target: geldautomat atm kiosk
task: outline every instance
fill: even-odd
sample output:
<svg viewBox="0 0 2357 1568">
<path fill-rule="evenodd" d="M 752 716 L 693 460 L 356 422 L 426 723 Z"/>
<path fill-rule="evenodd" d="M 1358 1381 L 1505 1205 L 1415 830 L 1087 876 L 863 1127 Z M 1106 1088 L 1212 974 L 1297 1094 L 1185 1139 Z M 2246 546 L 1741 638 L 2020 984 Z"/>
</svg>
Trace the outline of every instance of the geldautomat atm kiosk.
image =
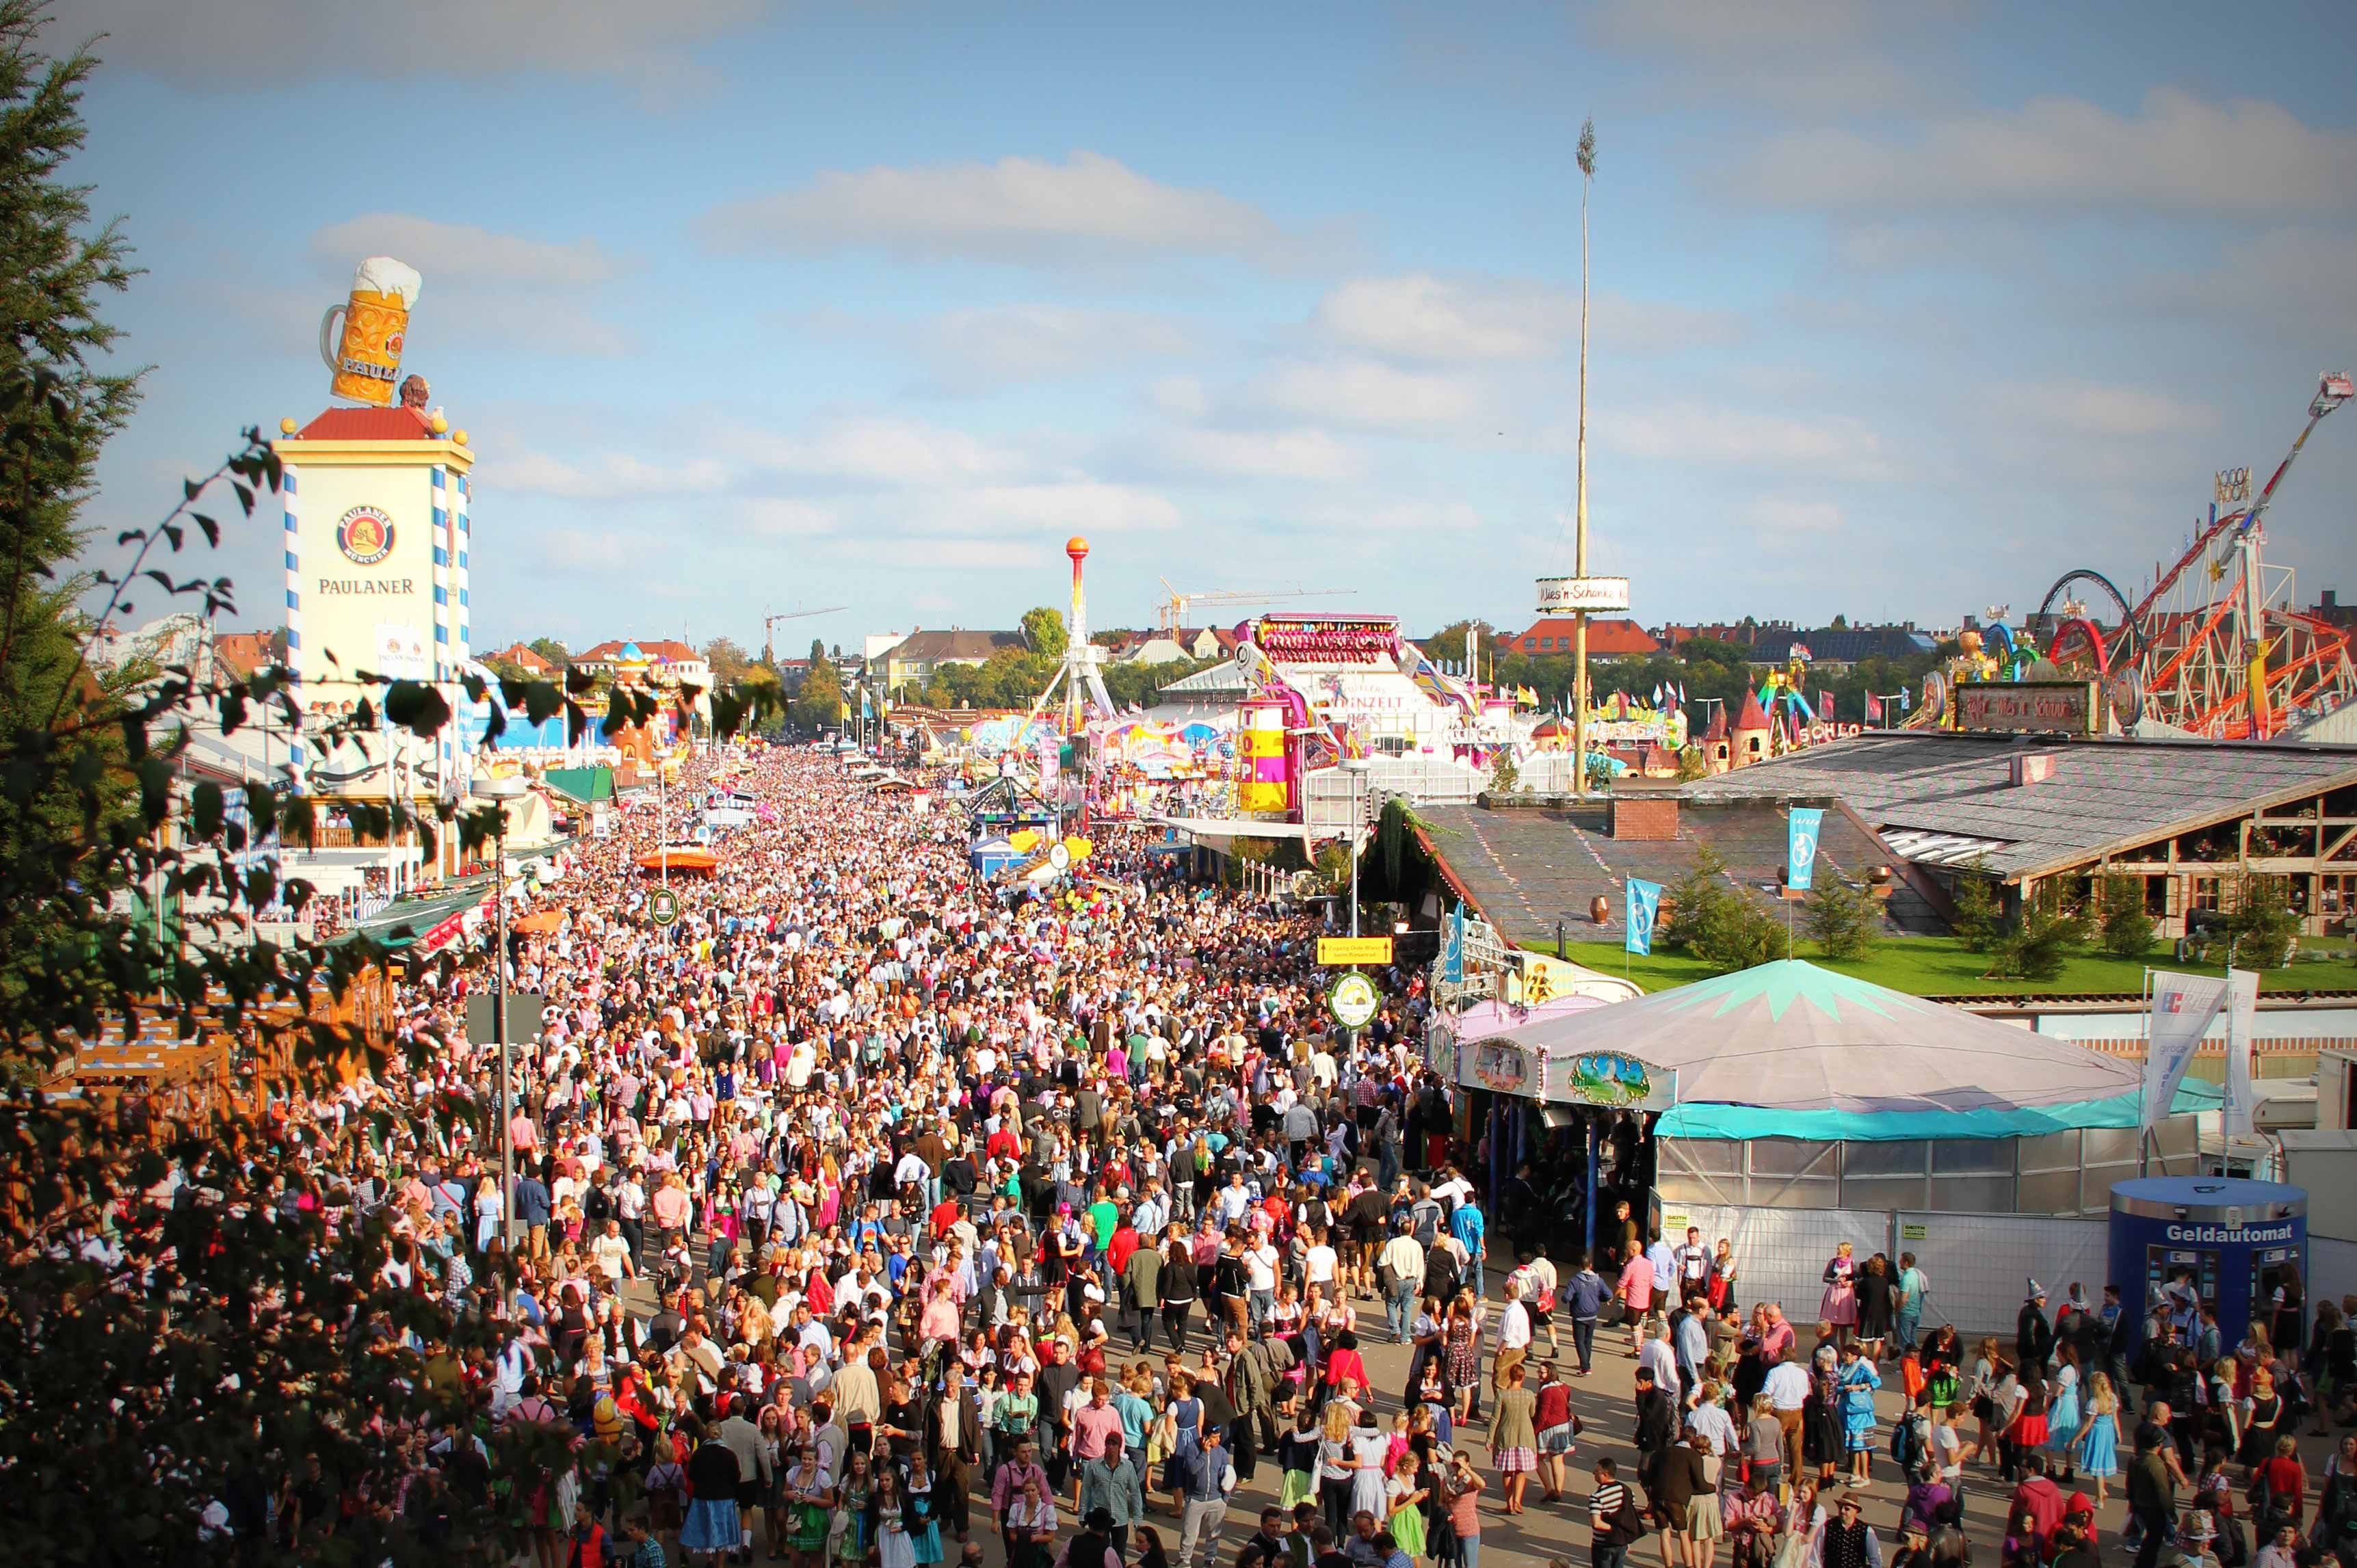
<svg viewBox="0 0 2357 1568">
<path fill-rule="evenodd" d="M 2124 1309 L 2136 1316 L 2135 1337 L 2141 1340 L 2145 1319 L 2163 1294 L 2188 1306 L 2194 1299 L 2215 1309 L 2223 1344 L 2236 1345 L 2254 1318 L 2266 1319 L 2285 1266 L 2295 1265 L 2303 1283 L 2308 1279 L 2305 1189 L 2294 1186 L 2251 1180 L 2203 1177 L 2147 1177 L 2115 1183 L 2112 1190 L 2108 1258 L 2110 1281 L 2122 1288 Z"/>
</svg>

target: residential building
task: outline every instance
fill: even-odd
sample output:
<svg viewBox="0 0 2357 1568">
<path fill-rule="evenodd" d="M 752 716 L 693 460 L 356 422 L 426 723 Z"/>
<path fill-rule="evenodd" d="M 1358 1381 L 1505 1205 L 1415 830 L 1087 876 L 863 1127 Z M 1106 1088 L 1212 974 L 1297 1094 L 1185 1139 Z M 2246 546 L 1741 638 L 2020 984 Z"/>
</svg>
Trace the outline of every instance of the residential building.
<svg viewBox="0 0 2357 1568">
<path fill-rule="evenodd" d="M 953 628 L 942 630 L 917 629 L 890 647 L 883 655 L 880 671 L 884 690 L 897 700 L 904 692 L 926 686 L 937 670 L 952 665 L 981 666 L 1003 648 L 1023 649 L 1025 640 L 1020 631 L 994 631 Z M 872 660 L 869 666 L 871 674 L 877 671 Z"/>
<path fill-rule="evenodd" d="M 1587 646 L 1590 659 L 1646 657 L 1663 651 L 1663 645 L 1631 618 L 1590 617 L 1587 623 Z M 1498 650 L 1539 657 L 1568 655 L 1574 651 L 1576 619 L 1566 618 L 1542 618 L 1523 633 L 1498 639 Z"/>
<path fill-rule="evenodd" d="M 2323 589 L 2318 604 L 2308 608 L 2304 614 L 2344 630 L 2357 630 L 2357 605 L 2346 605 L 2340 602 L 2336 589 Z"/>
<path fill-rule="evenodd" d="M 1232 655 L 1236 642 L 1232 630 L 1205 628 L 1180 628 L 1171 632 L 1141 635 L 1132 647 L 1114 656 L 1116 661 L 1151 665 L 1207 660 Z"/>
<path fill-rule="evenodd" d="M 484 656 L 486 664 L 510 664 L 521 669 L 528 675 L 536 678 L 550 678 L 558 673 L 559 667 L 538 653 L 526 643 L 520 641 Z"/>
<path fill-rule="evenodd" d="M 1812 669 L 1825 673 L 1839 672 L 1867 660 L 1876 658 L 1900 660 L 1933 652 L 1937 645 L 1932 636 L 1909 622 L 1897 625 L 1836 628 L 1759 629 L 1751 642 L 1750 665 L 1763 669 L 1782 668 L 1792 660 L 1794 647 L 1803 648 Z"/>
<path fill-rule="evenodd" d="M 1670 624 L 1652 630 L 1652 635 L 1667 649 L 1675 650 L 1690 639 L 1701 639 L 1743 646 L 1750 644 L 1760 628 L 1757 622 L 1749 621 L 1737 623 Z"/>
</svg>

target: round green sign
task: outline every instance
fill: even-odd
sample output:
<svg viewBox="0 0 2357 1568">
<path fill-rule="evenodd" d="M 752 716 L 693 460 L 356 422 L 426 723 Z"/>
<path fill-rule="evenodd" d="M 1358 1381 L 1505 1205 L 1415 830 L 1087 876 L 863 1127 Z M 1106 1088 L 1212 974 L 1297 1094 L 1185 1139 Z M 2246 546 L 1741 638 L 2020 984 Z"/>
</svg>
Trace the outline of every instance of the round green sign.
<svg viewBox="0 0 2357 1568">
<path fill-rule="evenodd" d="M 680 912 L 678 896 L 667 889 L 656 889 L 649 897 L 649 916 L 658 927 L 667 927 L 676 920 Z"/>
<path fill-rule="evenodd" d="M 1354 1030 L 1363 1027 L 1373 1019 L 1381 1005 L 1380 994 L 1372 980 L 1363 973 L 1353 972 L 1340 975 L 1327 993 L 1327 1005 L 1330 1015 L 1344 1027 Z"/>
</svg>

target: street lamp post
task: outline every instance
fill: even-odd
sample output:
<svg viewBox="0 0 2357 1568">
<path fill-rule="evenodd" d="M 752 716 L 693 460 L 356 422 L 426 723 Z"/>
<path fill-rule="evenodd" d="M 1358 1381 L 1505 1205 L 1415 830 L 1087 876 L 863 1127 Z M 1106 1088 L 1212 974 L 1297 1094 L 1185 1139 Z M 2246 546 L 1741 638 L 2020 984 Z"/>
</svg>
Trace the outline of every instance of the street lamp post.
<svg viewBox="0 0 2357 1568">
<path fill-rule="evenodd" d="M 509 806 L 526 792 L 526 783 L 520 776 L 478 775 L 471 782 L 469 795 L 495 806 L 493 888 L 495 909 L 495 950 L 494 1040 L 499 1055 L 502 1188 L 502 1232 L 507 1250 L 511 1256 L 516 1242 L 515 1187 L 511 1052 L 508 1028 L 509 997 L 504 842 Z"/>
<path fill-rule="evenodd" d="M 1356 938 L 1360 935 L 1359 863 L 1363 829 L 1362 787 L 1372 763 L 1365 757 L 1353 757 L 1343 760 L 1342 767 L 1350 776 L 1351 784 L 1351 936 Z"/>
</svg>

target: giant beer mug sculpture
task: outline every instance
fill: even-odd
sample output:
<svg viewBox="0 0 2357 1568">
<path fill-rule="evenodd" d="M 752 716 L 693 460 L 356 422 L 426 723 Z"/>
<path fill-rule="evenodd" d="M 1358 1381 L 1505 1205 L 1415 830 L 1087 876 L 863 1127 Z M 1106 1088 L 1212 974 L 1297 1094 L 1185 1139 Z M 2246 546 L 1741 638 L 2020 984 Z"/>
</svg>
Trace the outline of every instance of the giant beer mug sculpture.
<svg viewBox="0 0 2357 1568">
<path fill-rule="evenodd" d="M 393 403 L 409 313 L 416 300 L 423 281 L 414 270 L 393 258 L 378 256 L 367 259 L 358 266 L 348 303 L 328 308 L 320 326 L 320 353 L 332 373 L 331 392 L 339 397 L 380 407 Z M 338 317 L 343 317 L 339 338 L 335 328 Z"/>
</svg>

